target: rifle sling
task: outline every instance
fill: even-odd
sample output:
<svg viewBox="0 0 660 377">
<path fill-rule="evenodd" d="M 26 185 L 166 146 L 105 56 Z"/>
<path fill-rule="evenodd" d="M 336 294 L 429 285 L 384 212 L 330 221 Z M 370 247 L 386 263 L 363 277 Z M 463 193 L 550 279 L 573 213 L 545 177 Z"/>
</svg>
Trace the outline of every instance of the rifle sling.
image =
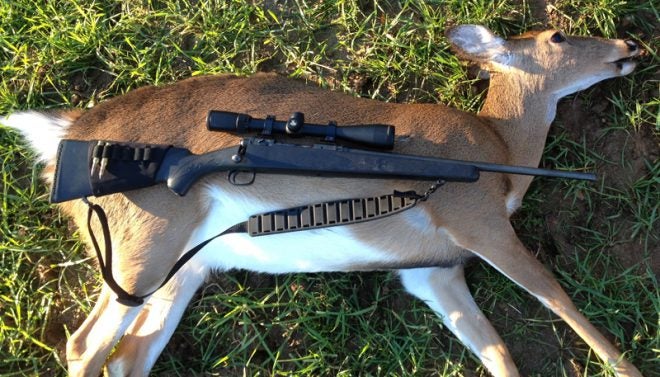
<svg viewBox="0 0 660 377">
<path fill-rule="evenodd" d="M 391 194 L 364 198 L 330 201 L 253 215 L 246 221 L 234 225 L 188 250 L 175 263 L 159 286 L 147 294 L 141 295 L 130 294 L 119 285 L 114 278 L 112 270 L 112 248 L 110 232 L 106 214 L 101 206 L 92 203 L 86 198 L 82 199 L 89 207 L 87 224 L 92 243 L 95 250 L 102 276 L 107 285 L 116 293 L 118 302 L 124 305 L 133 307 L 142 305 L 145 299 L 167 284 L 174 275 L 195 255 L 210 242 L 222 236 L 233 233 L 246 233 L 253 237 L 289 232 L 316 229 L 335 226 L 352 224 L 381 219 L 404 211 L 414 207 L 418 203 L 426 200 L 431 193 L 445 182 L 439 179 L 425 194 L 420 195 L 413 191 L 401 192 L 395 191 Z M 104 251 L 103 254 L 92 228 L 92 216 L 97 215 L 102 231 L 104 240 Z"/>
</svg>

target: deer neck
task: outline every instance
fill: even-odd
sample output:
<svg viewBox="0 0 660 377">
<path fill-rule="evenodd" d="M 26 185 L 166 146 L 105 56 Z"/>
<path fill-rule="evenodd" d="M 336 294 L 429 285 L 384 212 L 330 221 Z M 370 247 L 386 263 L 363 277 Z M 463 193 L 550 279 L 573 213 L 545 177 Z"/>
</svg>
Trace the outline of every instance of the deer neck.
<svg viewBox="0 0 660 377">
<path fill-rule="evenodd" d="M 493 73 L 490 80 L 488 95 L 481 110 L 478 115 L 491 123 L 508 148 L 507 164 L 537 167 L 541 158 L 550 126 L 555 116 L 558 99 L 554 95 L 545 93 L 539 89 L 543 84 L 541 79 L 530 78 L 526 80 L 522 80 L 505 75 Z M 532 177 L 520 176 L 512 176 L 512 192 L 521 198 L 531 182 Z"/>
</svg>

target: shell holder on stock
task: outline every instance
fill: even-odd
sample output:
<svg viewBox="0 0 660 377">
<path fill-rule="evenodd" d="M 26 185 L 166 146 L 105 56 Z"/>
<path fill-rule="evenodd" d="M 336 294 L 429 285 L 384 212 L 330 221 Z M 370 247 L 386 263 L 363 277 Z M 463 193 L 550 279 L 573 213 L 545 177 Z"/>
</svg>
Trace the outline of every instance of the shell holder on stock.
<svg viewBox="0 0 660 377">
<path fill-rule="evenodd" d="M 228 233 L 246 233 L 252 237 L 359 223 L 378 219 L 400 213 L 424 201 L 446 182 L 475 182 L 482 171 L 594 180 L 593 174 L 443 159 L 352 148 L 336 145 L 338 141 L 362 144 L 372 148 L 391 149 L 394 141 L 394 127 L 382 125 L 339 127 L 332 121 L 329 126 L 305 125 L 303 113 L 294 113 L 287 122 L 279 122 L 272 116 L 262 119 L 256 119 L 244 114 L 211 111 L 207 119 L 209 130 L 237 133 L 258 132 L 263 137 L 278 133 L 285 135 L 319 136 L 328 144 L 310 145 L 288 144 L 261 138 L 244 138 L 237 147 L 226 148 L 200 155 L 194 155 L 186 149 L 171 146 L 111 141 L 62 140 L 58 149 L 55 176 L 50 198 L 53 203 L 82 198 L 88 206 L 88 228 L 104 280 L 118 296 L 118 301 L 125 305 L 138 306 L 150 295 L 169 281 L 180 268 L 208 243 Z M 143 188 L 166 182 L 171 191 L 183 197 L 195 182 L 205 175 L 218 172 L 227 172 L 229 182 L 238 186 L 253 184 L 258 173 L 367 178 L 374 177 L 429 181 L 434 182 L 424 194 L 406 191 L 365 198 L 355 198 L 311 204 L 253 215 L 248 219 L 225 230 L 185 252 L 175 264 L 156 290 L 141 296 L 132 295 L 119 286 L 112 274 L 112 246 L 107 218 L 102 208 L 88 200 L 89 196 L 101 196 Z M 98 218 L 104 238 L 104 250 L 103 254 L 92 228 L 93 215 Z M 238 179 L 244 172 L 249 174 L 247 180 Z"/>
<path fill-rule="evenodd" d="M 165 157 L 171 149 L 179 149 L 170 146 L 132 143 L 123 143 L 111 141 L 94 141 L 62 140 L 59 145 L 53 186 L 51 191 L 50 202 L 57 203 L 93 195 L 98 197 L 114 193 L 152 186 L 158 182 L 157 174 Z"/>
</svg>

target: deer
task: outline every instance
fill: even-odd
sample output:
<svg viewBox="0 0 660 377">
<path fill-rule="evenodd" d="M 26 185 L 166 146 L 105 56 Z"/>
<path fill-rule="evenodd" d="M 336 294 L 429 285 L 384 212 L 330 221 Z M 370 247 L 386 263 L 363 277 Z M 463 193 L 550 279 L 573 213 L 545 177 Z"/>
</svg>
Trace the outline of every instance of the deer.
<svg viewBox="0 0 660 377">
<path fill-rule="evenodd" d="M 395 270 L 406 291 L 426 303 L 441 319 L 444 324 L 481 362 L 493 376 L 516 376 L 520 375 L 506 345 L 475 302 L 466 284 L 464 265 L 470 258 L 480 258 L 526 291 L 561 318 L 580 336 L 599 358 L 608 363 L 617 376 L 641 376 L 640 372 L 581 314 L 555 278 L 520 241 L 509 219 L 520 205 L 533 177 L 509 174 L 485 174 L 475 183 L 448 183 L 423 202 L 406 212 L 371 222 L 252 238 L 245 234 L 228 234 L 209 243 L 176 273 L 169 282 L 136 307 L 117 303 L 115 294 L 105 282 L 92 312 L 66 342 L 66 359 L 71 376 L 140 376 L 147 375 L 172 335 L 189 301 L 211 272 L 239 269 L 276 274 L 303 272 Z M 633 40 L 570 36 L 559 30 L 536 31 L 505 39 L 481 25 L 460 25 L 449 28 L 445 34 L 457 56 L 480 65 L 491 77 L 482 109 L 476 115 L 435 103 L 390 103 L 351 96 L 272 73 L 258 73 L 248 77 L 225 75 L 193 77 L 169 85 L 142 87 L 87 109 L 52 112 L 25 111 L 8 116 L 2 123 L 22 131 L 46 163 L 42 175 L 52 185 L 57 141 L 64 138 L 82 140 L 115 140 L 176 145 L 200 154 L 239 143 L 236 135 L 208 132 L 204 126 L 208 110 L 218 109 L 261 116 L 286 117 L 294 111 L 304 112 L 310 121 L 325 122 L 330 118 L 341 124 L 379 123 L 396 126 L 395 152 L 534 167 L 538 166 L 559 99 L 605 80 L 629 74 L 637 67 L 633 59 L 641 50 Z M 365 179 L 260 173 L 251 185 L 233 186 L 222 173 L 206 175 L 183 198 L 172 194 L 162 185 L 90 199 L 106 209 L 114 252 L 111 268 L 120 287 L 137 296 L 155 290 L 182 253 L 224 229 L 256 213 L 332 199 L 372 195 L 404 189 L 424 191 L 430 183 L 388 178 Z M 61 210 L 75 221 L 88 245 L 91 239 L 86 229 L 88 205 L 78 200 L 59 204 Z"/>
</svg>

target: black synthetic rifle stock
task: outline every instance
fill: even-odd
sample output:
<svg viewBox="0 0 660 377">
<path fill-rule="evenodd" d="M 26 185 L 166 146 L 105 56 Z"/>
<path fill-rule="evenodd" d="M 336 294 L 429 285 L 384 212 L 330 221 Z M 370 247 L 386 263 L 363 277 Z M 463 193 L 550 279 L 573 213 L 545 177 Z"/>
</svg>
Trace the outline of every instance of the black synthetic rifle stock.
<svg viewBox="0 0 660 377">
<path fill-rule="evenodd" d="M 479 178 L 478 168 L 468 164 L 455 164 L 418 156 L 369 151 L 332 145 L 319 145 L 309 146 L 280 143 L 264 139 L 244 139 L 238 148 L 224 149 L 200 155 L 192 155 L 182 158 L 170 167 L 167 176 L 167 185 L 176 195 L 185 195 L 194 182 L 206 174 L 225 171 L 260 173 L 292 174 L 334 177 L 392 178 L 419 180 L 437 180 L 441 178 L 447 181 L 474 182 Z"/>
</svg>

